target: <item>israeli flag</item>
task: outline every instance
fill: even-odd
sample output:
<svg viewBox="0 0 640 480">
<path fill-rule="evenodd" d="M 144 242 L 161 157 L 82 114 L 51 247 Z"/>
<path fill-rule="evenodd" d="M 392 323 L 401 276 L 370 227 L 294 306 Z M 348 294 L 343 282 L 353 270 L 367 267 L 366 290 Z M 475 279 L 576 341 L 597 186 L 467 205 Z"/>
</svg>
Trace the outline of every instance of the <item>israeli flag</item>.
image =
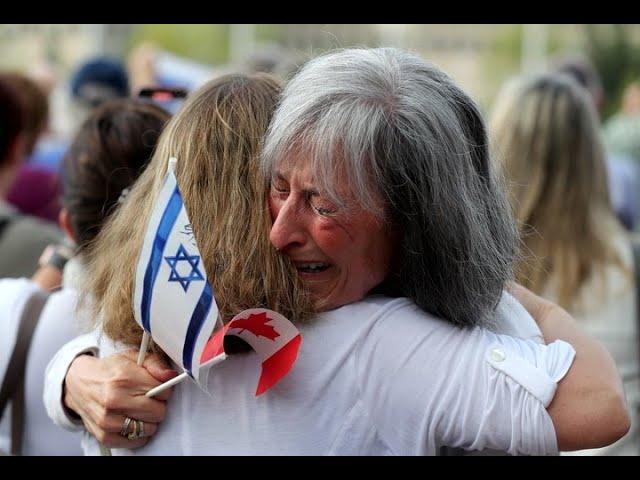
<svg viewBox="0 0 640 480">
<path fill-rule="evenodd" d="M 200 356 L 216 325 L 218 309 L 191 226 L 174 173 L 176 159 L 171 158 L 164 184 L 158 196 L 147 228 L 136 271 L 134 299 L 134 313 L 136 321 L 167 354 L 170 358 L 186 372 L 206 391 L 206 368 L 201 369 Z"/>
</svg>

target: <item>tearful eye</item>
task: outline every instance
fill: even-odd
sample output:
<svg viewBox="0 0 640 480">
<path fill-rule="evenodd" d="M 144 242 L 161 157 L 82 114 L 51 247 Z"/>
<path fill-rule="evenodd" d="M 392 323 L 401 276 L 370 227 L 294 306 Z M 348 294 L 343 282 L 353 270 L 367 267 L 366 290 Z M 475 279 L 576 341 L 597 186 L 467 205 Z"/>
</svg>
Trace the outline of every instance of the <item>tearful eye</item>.
<svg viewBox="0 0 640 480">
<path fill-rule="evenodd" d="M 320 199 L 317 195 L 311 197 L 310 202 L 311 206 L 315 212 L 322 216 L 329 216 L 338 212 L 334 205 L 329 202 L 325 200 Z"/>
<path fill-rule="evenodd" d="M 320 207 L 314 207 L 314 210 L 319 214 L 325 216 L 335 213 L 334 210 L 326 208 Z"/>
</svg>

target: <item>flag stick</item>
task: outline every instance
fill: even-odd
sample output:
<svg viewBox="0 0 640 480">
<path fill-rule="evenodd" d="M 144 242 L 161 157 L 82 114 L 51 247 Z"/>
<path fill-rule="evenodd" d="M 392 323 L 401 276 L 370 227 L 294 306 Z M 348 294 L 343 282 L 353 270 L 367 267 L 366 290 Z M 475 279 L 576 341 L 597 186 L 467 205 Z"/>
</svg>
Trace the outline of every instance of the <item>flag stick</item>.
<svg viewBox="0 0 640 480">
<path fill-rule="evenodd" d="M 156 387 L 148 391 L 145 395 L 147 397 L 153 397 L 158 394 L 167 389 L 181 382 L 185 379 L 189 377 L 188 372 L 184 372 L 179 375 Z M 219 355 L 201 365 L 200 369 L 201 368 L 209 368 L 225 360 L 228 356 L 224 353 Z"/>
<path fill-rule="evenodd" d="M 175 172 L 175 166 L 177 163 L 177 158 L 173 157 L 170 157 L 168 161 L 168 169 L 167 171 Z"/>
<path fill-rule="evenodd" d="M 144 330 L 143 337 L 141 342 L 140 349 L 138 354 L 137 363 L 138 366 L 142 365 L 143 362 L 145 357 L 148 350 L 150 339 L 151 338 L 149 334 L 146 330 Z"/>
<path fill-rule="evenodd" d="M 149 390 L 145 395 L 147 397 L 153 397 L 158 394 L 167 389 L 181 382 L 188 377 L 188 372 L 184 372 L 160 385 Z"/>
<path fill-rule="evenodd" d="M 212 367 L 221 362 L 225 360 L 227 357 L 226 353 L 223 352 L 223 353 L 203 363 L 200 367 L 201 368 L 208 368 Z"/>
</svg>

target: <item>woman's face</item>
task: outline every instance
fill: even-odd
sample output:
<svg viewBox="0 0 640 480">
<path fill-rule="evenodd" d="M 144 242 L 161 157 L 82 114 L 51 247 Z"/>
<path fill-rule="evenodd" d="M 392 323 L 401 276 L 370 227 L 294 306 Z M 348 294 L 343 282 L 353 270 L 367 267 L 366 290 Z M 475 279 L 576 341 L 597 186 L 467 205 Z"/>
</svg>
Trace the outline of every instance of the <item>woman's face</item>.
<svg viewBox="0 0 640 480">
<path fill-rule="evenodd" d="M 292 260 L 303 283 L 313 296 L 318 308 L 327 310 L 360 300 L 374 287 L 383 281 L 389 271 L 394 244 L 393 235 L 387 226 L 370 213 L 360 209 L 349 208 L 348 212 L 331 203 L 316 186 L 308 168 L 295 165 L 281 168 L 274 177 L 270 190 L 269 203 L 273 224 L 269 238 L 275 247 Z M 338 185 L 338 191 L 347 190 L 344 185 Z M 347 193 L 345 203 L 349 205 Z"/>
</svg>

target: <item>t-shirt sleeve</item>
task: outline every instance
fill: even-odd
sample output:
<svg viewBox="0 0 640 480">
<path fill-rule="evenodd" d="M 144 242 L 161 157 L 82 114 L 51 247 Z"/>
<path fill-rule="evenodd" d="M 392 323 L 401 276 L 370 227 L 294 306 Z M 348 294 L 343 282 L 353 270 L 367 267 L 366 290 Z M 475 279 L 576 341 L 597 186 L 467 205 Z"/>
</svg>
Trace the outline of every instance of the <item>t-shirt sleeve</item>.
<svg viewBox="0 0 640 480">
<path fill-rule="evenodd" d="M 460 329 L 424 313 L 412 305 L 380 318 L 362 343 L 357 362 L 359 373 L 361 394 L 381 439 L 397 454 L 406 455 L 435 454 L 440 446 L 458 447 L 470 450 L 495 449 L 515 455 L 552 455 L 558 453 L 555 430 L 546 409 L 555 394 L 557 383 L 568 371 L 575 355 L 574 348 L 561 340 L 548 345 L 498 334 L 482 329 Z"/>
<path fill-rule="evenodd" d="M 493 324 L 491 330 L 497 333 L 529 340 L 533 340 L 544 345 L 544 338 L 537 324 L 524 308 L 510 293 L 504 290 L 501 299 L 494 313 Z"/>
<path fill-rule="evenodd" d="M 97 356 L 99 352 L 99 339 L 97 330 L 78 337 L 65 344 L 55 355 L 48 364 L 45 371 L 43 397 L 44 404 L 48 415 L 53 421 L 57 425 L 68 430 L 75 431 L 84 429 L 82 421 L 69 415 L 63 403 L 62 395 L 64 382 L 68 369 L 75 358 L 80 355 L 86 353 Z"/>
</svg>

